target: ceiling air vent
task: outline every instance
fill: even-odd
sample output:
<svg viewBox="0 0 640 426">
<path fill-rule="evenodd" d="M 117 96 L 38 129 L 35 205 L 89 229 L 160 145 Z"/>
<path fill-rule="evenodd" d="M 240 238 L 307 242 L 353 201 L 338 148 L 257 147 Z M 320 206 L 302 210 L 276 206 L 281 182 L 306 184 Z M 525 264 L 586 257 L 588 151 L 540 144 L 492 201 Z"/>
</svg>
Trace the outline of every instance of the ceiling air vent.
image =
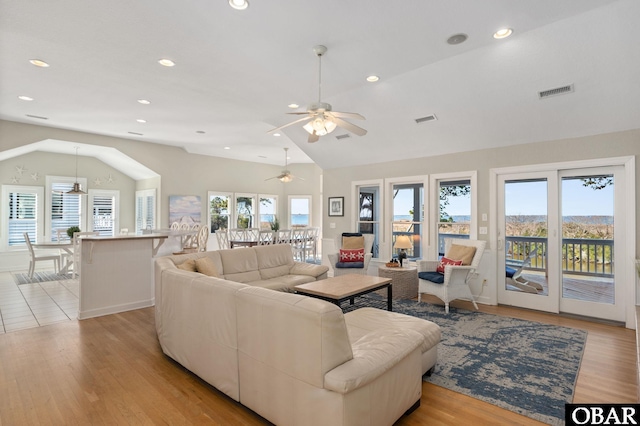
<svg viewBox="0 0 640 426">
<path fill-rule="evenodd" d="M 425 122 L 437 120 L 437 117 L 434 115 L 430 115 L 428 116 L 427 116 L 415 119 L 415 122 L 418 124 Z"/>
<path fill-rule="evenodd" d="M 342 135 L 337 135 L 336 138 L 337 139 L 339 140 L 342 139 L 350 138 L 350 135 L 348 134 L 344 134 Z"/>
<path fill-rule="evenodd" d="M 572 84 L 560 87 L 539 92 L 539 99 L 542 99 L 553 96 L 565 94 L 569 93 L 574 92 L 574 88 Z"/>
</svg>

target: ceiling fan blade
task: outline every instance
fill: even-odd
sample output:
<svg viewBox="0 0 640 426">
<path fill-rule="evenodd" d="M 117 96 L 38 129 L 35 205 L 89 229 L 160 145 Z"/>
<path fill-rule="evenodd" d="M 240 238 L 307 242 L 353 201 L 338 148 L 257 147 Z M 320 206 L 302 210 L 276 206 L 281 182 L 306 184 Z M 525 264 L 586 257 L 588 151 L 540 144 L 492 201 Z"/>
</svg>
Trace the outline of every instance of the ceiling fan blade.
<svg viewBox="0 0 640 426">
<path fill-rule="evenodd" d="M 315 129 L 312 135 L 311 133 L 308 138 L 308 143 L 313 143 L 318 141 L 319 140 L 319 136 L 315 133 Z"/>
<path fill-rule="evenodd" d="M 367 130 L 336 117 L 334 117 L 334 121 L 338 126 L 359 136 L 363 136 L 367 134 Z"/>
<path fill-rule="evenodd" d="M 356 113 L 345 112 L 331 111 L 326 113 L 335 117 L 347 118 L 365 120 L 365 117 L 360 114 Z"/>
<path fill-rule="evenodd" d="M 304 117 L 279 127 L 270 130 L 266 133 L 272 133 L 274 132 L 290 126 L 297 123 L 305 121 L 307 121 L 313 117 L 307 116 L 309 117 Z"/>
</svg>

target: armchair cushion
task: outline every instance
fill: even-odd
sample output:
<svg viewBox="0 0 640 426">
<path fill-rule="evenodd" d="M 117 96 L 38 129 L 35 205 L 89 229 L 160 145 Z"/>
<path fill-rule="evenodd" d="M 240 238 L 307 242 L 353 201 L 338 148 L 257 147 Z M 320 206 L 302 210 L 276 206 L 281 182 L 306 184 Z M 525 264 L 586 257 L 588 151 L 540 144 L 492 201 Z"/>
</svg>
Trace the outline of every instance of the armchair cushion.
<svg viewBox="0 0 640 426">
<path fill-rule="evenodd" d="M 358 249 L 339 249 L 339 261 L 343 263 L 356 262 L 364 262 L 364 248 L 360 248 Z"/>
<path fill-rule="evenodd" d="M 440 261 L 437 267 L 436 272 L 443 274 L 444 274 L 445 270 L 445 265 L 448 265 L 459 266 L 463 264 L 463 260 L 454 260 L 443 256 Z"/>
<path fill-rule="evenodd" d="M 429 281 L 438 284 L 443 284 L 444 282 L 444 275 L 438 272 L 430 271 L 427 271 L 423 272 L 419 272 L 418 275 L 419 279 L 421 279 Z"/>
<path fill-rule="evenodd" d="M 470 265 L 472 261 L 476 251 L 476 247 L 472 246 L 468 246 L 455 244 L 452 244 L 449 250 L 444 256 L 449 259 L 462 260 L 462 265 Z"/>
<path fill-rule="evenodd" d="M 364 268 L 364 262 L 337 262 L 335 265 L 336 268 Z"/>
<path fill-rule="evenodd" d="M 345 249 L 364 249 L 364 236 L 343 236 L 342 241 L 342 248 Z"/>
</svg>

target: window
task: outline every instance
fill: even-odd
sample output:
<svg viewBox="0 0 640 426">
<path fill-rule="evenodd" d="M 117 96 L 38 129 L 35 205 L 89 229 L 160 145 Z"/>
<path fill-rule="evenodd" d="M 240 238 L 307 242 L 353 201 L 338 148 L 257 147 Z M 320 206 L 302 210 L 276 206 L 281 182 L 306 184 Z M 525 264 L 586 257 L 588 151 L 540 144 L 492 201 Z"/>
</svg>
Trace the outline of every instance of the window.
<svg viewBox="0 0 640 426">
<path fill-rule="evenodd" d="M 437 237 L 433 249 L 435 257 L 444 254 L 444 238 L 477 238 L 476 223 L 477 225 L 474 191 L 476 179 L 476 172 L 469 172 L 453 175 L 432 176 L 433 193 L 434 201 L 432 213 L 432 221 L 435 225 L 434 232 Z"/>
<path fill-rule="evenodd" d="M 254 194 L 236 194 L 236 228 L 252 228 L 256 227 L 255 217 L 256 197 Z"/>
<path fill-rule="evenodd" d="M 115 236 L 117 227 L 117 219 L 119 195 L 119 191 L 115 190 L 89 190 L 89 202 L 92 212 L 90 230 L 99 232 L 101 236 Z"/>
<path fill-rule="evenodd" d="M 136 216 L 136 233 L 141 233 L 143 229 L 156 229 L 156 189 L 148 189 L 146 190 L 140 190 L 136 191 L 135 218 Z M 117 229 L 117 225 L 116 227 L 113 229 Z"/>
<path fill-rule="evenodd" d="M 32 241 L 37 241 L 39 236 L 42 232 L 42 220 L 41 213 L 42 209 L 43 191 L 43 187 L 19 186 L 3 185 L 2 189 L 3 221 L 3 228 L 7 231 L 2 233 L 6 235 L 5 247 L 25 247 L 24 232 L 28 233 Z"/>
<path fill-rule="evenodd" d="M 379 190 L 377 186 L 364 186 L 359 188 L 358 201 L 359 199 L 357 224 L 356 228 L 358 232 L 365 234 L 372 234 L 376 235 L 372 250 L 373 252 L 373 257 L 379 257 L 379 247 L 377 239 L 377 236 L 379 232 L 380 204 Z"/>
<path fill-rule="evenodd" d="M 311 226 L 311 204 L 312 196 L 299 195 L 297 196 L 289 196 L 289 209 L 290 215 L 289 220 L 289 224 L 291 228 Z"/>
<path fill-rule="evenodd" d="M 411 248 L 403 247 L 409 259 L 418 259 L 422 258 L 422 251 L 424 211 L 424 183 L 397 183 L 392 185 L 392 208 L 393 210 L 391 236 L 391 244 L 393 256 L 397 254 L 400 248 L 396 248 L 396 243 L 402 243 L 406 242 Z"/>
<path fill-rule="evenodd" d="M 277 196 L 273 195 L 259 195 L 259 225 L 260 229 L 264 229 L 271 230 L 271 224 L 276 220 L 277 216 L 277 208 L 278 200 Z"/>
<path fill-rule="evenodd" d="M 84 207 L 84 200 L 82 195 L 67 194 L 73 187 L 75 179 L 64 177 L 55 177 L 47 176 L 47 187 L 49 195 L 48 223 L 47 232 L 53 242 L 57 239 L 57 229 L 65 230 L 72 226 L 78 226 L 81 230 L 86 230 L 86 213 Z M 86 179 L 78 179 L 82 186 L 86 186 Z"/>
<path fill-rule="evenodd" d="M 210 232 L 213 233 L 218 229 L 225 230 L 229 229 L 231 211 L 230 206 L 232 197 L 230 193 L 212 192 L 208 192 L 209 206 L 209 214 Z"/>
</svg>

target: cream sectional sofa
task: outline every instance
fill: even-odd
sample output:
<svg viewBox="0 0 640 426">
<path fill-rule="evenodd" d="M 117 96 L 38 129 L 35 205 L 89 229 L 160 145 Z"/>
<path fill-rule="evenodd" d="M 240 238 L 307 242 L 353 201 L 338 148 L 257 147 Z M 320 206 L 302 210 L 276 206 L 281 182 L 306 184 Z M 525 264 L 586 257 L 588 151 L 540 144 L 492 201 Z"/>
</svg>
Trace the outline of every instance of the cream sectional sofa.
<svg viewBox="0 0 640 426">
<path fill-rule="evenodd" d="M 255 250 L 256 262 L 274 273 L 276 260 L 267 260 L 268 255 L 288 257 L 277 249 L 259 250 L 267 247 L 244 249 L 163 257 L 155 260 L 156 329 L 163 352 L 218 389 L 277 425 L 391 425 L 406 412 L 419 405 L 422 387 L 421 377 L 425 370 L 425 352 L 434 358 L 441 331 L 435 324 L 415 318 L 404 327 L 384 319 L 393 317 L 394 322 L 405 316 L 374 309 L 362 309 L 346 314 L 338 307 L 328 302 L 288 292 L 291 286 L 272 286 L 274 278 L 268 273 L 257 280 L 237 283 L 230 278 L 246 279 L 252 275 L 228 263 L 234 256 L 248 270 L 253 268 L 249 251 Z M 176 265 L 203 256 L 221 259 L 220 270 L 223 279 L 179 269 Z M 431 340 L 426 344 L 425 329 L 430 328 Z M 300 272 L 293 264 L 288 271 Z M 297 265 L 304 272 L 308 267 Z"/>
</svg>

